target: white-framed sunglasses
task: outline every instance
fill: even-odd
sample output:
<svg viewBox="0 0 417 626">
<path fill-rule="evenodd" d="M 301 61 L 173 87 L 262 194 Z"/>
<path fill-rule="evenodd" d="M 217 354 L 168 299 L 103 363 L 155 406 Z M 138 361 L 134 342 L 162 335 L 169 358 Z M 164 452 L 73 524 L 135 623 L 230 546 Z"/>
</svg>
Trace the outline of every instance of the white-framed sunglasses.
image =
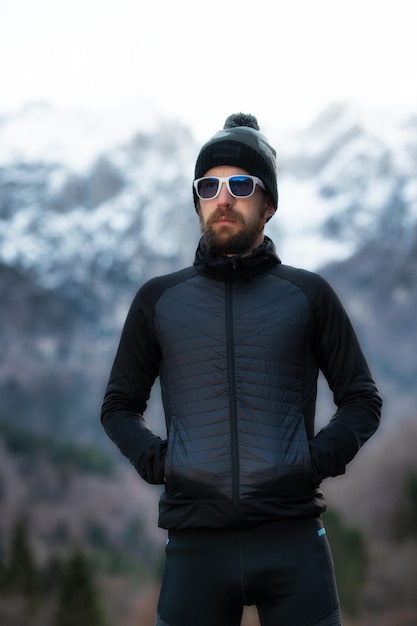
<svg viewBox="0 0 417 626">
<path fill-rule="evenodd" d="M 230 194 L 237 198 L 247 198 L 253 195 L 256 185 L 265 190 L 264 183 L 258 177 L 249 175 L 232 175 L 234 176 L 220 177 L 213 176 L 196 179 L 193 184 L 198 197 L 203 200 L 216 198 L 219 194 L 223 183 L 225 183 Z"/>
</svg>

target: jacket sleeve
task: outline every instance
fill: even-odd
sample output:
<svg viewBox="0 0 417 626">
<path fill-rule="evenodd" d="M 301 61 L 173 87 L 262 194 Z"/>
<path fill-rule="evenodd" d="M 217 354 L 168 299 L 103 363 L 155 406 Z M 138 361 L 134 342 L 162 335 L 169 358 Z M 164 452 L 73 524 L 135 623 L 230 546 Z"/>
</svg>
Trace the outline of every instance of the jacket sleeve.
<svg viewBox="0 0 417 626">
<path fill-rule="evenodd" d="M 332 392 L 337 411 L 330 421 L 310 442 L 310 449 L 313 462 L 321 480 L 327 477 L 343 474 L 347 465 L 353 458 L 361 447 L 373 434 L 379 426 L 382 402 L 362 350 L 347 314 L 335 292 L 323 278 L 317 277 L 319 282 L 313 301 L 313 329 L 312 342 L 313 350 L 319 366 L 325 377 Z"/>
<path fill-rule="evenodd" d="M 151 431 L 143 417 L 153 384 L 158 374 L 160 352 L 153 328 L 153 299 L 150 295 L 150 289 L 145 285 L 137 294 L 128 313 L 105 393 L 101 414 L 101 421 L 107 434 L 147 482 L 161 485 L 164 481 L 164 460 L 167 443 Z"/>
</svg>

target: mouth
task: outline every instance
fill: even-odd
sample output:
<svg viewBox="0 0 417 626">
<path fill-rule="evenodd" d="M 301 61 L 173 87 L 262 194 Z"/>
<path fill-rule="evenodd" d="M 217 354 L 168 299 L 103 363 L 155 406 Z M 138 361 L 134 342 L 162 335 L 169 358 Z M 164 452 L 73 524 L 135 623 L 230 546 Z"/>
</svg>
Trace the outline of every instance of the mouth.
<svg viewBox="0 0 417 626">
<path fill-rule="evenodd" d="M 219 223 L 228 222 L 232 223 L 235 222 L 235 219 L 225 216 L 221 216 L 217 218 L 216 217 L 215 222 L 221 222 Z"/>
</svg>

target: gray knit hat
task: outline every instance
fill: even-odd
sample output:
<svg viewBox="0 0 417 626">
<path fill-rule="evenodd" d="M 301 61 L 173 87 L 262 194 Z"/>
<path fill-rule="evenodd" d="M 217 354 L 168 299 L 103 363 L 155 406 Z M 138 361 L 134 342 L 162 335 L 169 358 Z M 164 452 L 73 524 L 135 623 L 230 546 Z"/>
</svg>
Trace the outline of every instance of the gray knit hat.
<svg viewBox="0 0 417 626">
<path fill-rule="evenodd" d="M 259 131 L 259 126 L 256 118 L 249 114 L 238 113 L 231 115 L 227 118 L 223 129 L 218 132 L 202 147 L 196 162 L 194 179 L 202 178 L 208 170 L 217 166 L 234 166 L 242 168 L 250 174 L 258 177 L 264 182 L 266 190 L 272 201 L 276 211 L 278 203 L 276 152 L 269 144 L 266 138 Z M 194 191 L 194 202 L 196 205 L 197 199 Z"/>
</svg>

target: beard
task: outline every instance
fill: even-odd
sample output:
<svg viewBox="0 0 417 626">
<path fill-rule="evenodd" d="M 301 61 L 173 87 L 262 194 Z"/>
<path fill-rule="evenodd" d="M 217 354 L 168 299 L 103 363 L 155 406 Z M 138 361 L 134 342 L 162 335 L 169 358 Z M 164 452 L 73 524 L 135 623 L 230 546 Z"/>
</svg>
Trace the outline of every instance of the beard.
<svg viewBox="0 0 417 626">
<path fill-rule="evenodd" d="M 204 224 L 200 216 L 200 223 L 205 245 L 210 253 L 215 256 L 234 255 L 249 254 L 253 249 L 257 240 L 265 225 L 265 208 L 259 207 L 252 218 L 248 223 L 238 212 L 236 212 L 231 209 L 216 209 L 210 216 Z M 230 234 L 227 225 L 223 227 L 216 221 L 221 217 L 232 219 L 237 223 L 241 224 L 241 228 L 238 232 Z"/>
</svg>

